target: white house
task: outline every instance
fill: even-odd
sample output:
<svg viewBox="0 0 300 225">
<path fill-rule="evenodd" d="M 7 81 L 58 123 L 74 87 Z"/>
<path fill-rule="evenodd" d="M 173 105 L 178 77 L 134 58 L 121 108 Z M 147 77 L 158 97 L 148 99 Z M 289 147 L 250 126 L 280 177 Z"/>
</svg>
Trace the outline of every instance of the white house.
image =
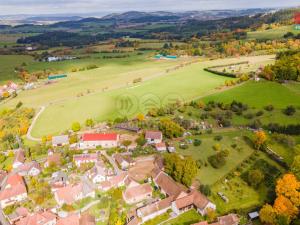
<svg viewBox="0 0 300 225">
<path fill-rule="evenodd" d="M 146 131 L 145 136 L 145 138 L 148 144 L 157 144 L 162 142 L 163 137 L 162 132 L 158 131 Z"/>
<path fill-rule="evenodd" d="M 25 160 L 25 153 L 23 149 L 18 149 L 20 150 L 17 150 L 15 154 L 15 158 L 13 164 L 13 168 L 15 169 L 24 164 Z"/>
<path fill-rule="evenodd" d="M 104 134 L 96 133 L 85 133 L 87 134 L 83 134 L 81 142 L 79 144 L 79 148 L 82 149 L 94 149 L 98 147 L 107 148 L 113 148 L 118 146 L 119 142 L 119 135 L 115 133 L 102 133 Z"/>
<path fill-rule="evenodd" d="M 115 160 L 121 168 L 123 170 L 127 170 L 129 167 L 134 165 L 135 163 L 130 156 L 127 155 L 115 154 L 114 157 Z"/>
<path fill-rule="evenodd" d="M 97 163 L 98 159 L 98 154 L 96 153 L 92 153 L 90 154 L 77 154 L 73 156 L 73 159 L 77 167 L 79 167 L 82 165 L 80 164 L 91 163 Z"/>
<path fill-rule="evenodd" d="M 93 183 L 99 183 L 105 181 L 110 177 L 113 175 L 113 170 L 109 168 L 106 167 L 103 161 L 99 160 L 92 169 L 87 172 L 87 176 L 91 179 Z"/>
<path fill-rule="evenodd" d="M 62 135 L 60 136 L 53 136 L 52 139 L 52 145 L 53 147 L 64 146 L 69 144 L 69 139 L 68 135 Z"/>
</svg>

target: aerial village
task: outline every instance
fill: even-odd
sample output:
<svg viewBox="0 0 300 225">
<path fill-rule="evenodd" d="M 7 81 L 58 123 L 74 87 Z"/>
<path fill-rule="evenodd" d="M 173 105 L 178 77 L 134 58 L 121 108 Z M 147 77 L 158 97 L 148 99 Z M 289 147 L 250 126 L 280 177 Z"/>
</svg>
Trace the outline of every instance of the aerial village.
<svg viewBox="0 0 300 225">
<path fill-rule="evenodd" d="M 76 141 L 72 140 L 75 136 L 67 135 L 53 136 L 49 142 L 50 146 L 45 157 L 35 161 L 30 160 L 30 156 L 21 148 L 14 150 L 14 159 L 10 172 L 1 171 L 0 181 L 1 185 L 0 196 L 0 205 L 4 212 L 5 219 L 12 225 L 67 225 L 71 224 L 86 225 L 99 224 L 107 216 L 105 210 L 99 210 L 99 217 L 92 216 L 88 210 L 103 200 L 104 193 L 116 193 L 116 189 L 126 205 L 119 209 L 126 212 L 126 224 L 131 225 L 142 224 L 168 212 L 174 218 L 192 209 L 204 217 L 216 209 L 216 205 L 212 202 L 194 186 L 187 187 L 177 182 L 164 171 L 164 163 L 161 153 L 169 154 L 175 151 L 175 147 L 170 143 L 166 142 L 162 132 L 158 130 L 142 130 L 121 124 L 113 129 L 107 126 L 101 129 L 89 130 L 76 134 Z M 51 193 L 43 193 L 49 196 L 51 204 L 46 203 L 43 207 L 30 204 L 29 196 L 36 185 L 41 185 L 40 191 L 48 191 L 42 187 L 49 186 Z M 229 214 L 217 218 L 216 225 L 234 225 L 240 223 L 237 214 Z M 143 140 L 143 148 L 151 148 L 153 154 L 136 157 L 135 152 L 138 140 L 142 134 Z M 38 178 L 42 174 L 44 184 L 38 184 Z M 63 152 L 68 148 L 71 153 L 67 157 Z M 207 225 L 206 220 L 196 224 Z M 118 211 L 119 215 L 123 213 Z"/>
</svg>

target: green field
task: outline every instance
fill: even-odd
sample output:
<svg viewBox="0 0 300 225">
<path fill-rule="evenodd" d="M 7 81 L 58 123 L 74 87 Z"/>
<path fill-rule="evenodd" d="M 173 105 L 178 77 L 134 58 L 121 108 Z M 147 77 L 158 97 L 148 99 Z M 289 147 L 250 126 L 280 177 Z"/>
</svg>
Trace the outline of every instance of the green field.
<svg viewBox="0 0 300 225">
<path fill-rule="evenodd" d="M 5 82 L 5 81 L 10 80 L 16 81 L 18 80 L 17 75 L 15 72 L 15 67 L 17 66 L 21 66 L 22 63 L 29 63 L 33 61 L 32 57 L 31 56 L 21 55 L 0 55 L 0 84 L 6 83 Z"/>
<path fill-rule="evenodd" d="M 60 133 L 70 128 L 71 124 L 75 121 L 82 123 L 88 118 L 93 118 L 98 121 L 102 121 L 122 116 L 132 116 L 140 111 L 144 112 L 152 108 L 168 103 L 170 99 L 174 98 L 186 101 L 217 92 L 216 87 L 223 85 L 225 81 L 233 78 L 214 75 L 203 70 L 207 66 L 216 65 L 248 60 L 254 64 L 270 60 L 270 56 L 246 57 L 222 59 L 218 60 L 201 62 L 197 63 L 174 70 L 167 73 L 166 70 L 185 63 L 190 59 L 168 60 L 157 61 L 149 58 L 141 57 L 140 59 L 136 58 L 126 59 L 108 63 L 93 70 L 69 73 L 67 79 L 61 80 L 51 85 L 42 85 L 37 89 L 20 93 L 18 97 L 11 100 L 4 104 L 0 108 L 13 107 L 21 100 L 25 106 L 37 108 L 41 106 L 47 107 L 38 120 L 33 130 L 33 136 L 40 137 L 44 135 Z M 116 106 L 117 100 L 124 96 L 125 94 L 129 95 L 133 103 L 133 107 L 130 108 L 129 112 L 120 112 Z M 142 83 L 132 85 L 132 81 L 139 77 L 143 79 Z M 35 66 L 30 64 L 29 67 Z"/>
<path fill-rule="evenodd" d="M 229 103 L 234 100 L 242 102 L 252 107 L 261 108 L 267 105 L 271 104 L 277 108 L 282 109 L 288 105 L 300 106 L 299 95 L 297 91 L 300 87 L 300 83 L 292 83 L 291 86 L 288 84 L 283 85 L 275 82 L 263 81 L 256 82 L 250 81 L 240 86 L 226 91 L 208 96 L 203 99 L 206 101 L 214 100 L 220 102 Z"/>
<path fill-rule="evenodd" d="M 231 131 L 233 132 L 219 133 L 221 134 L 204 135 L 196 137 L 202 141 L 201 145 L 197 147 L 190 145 L 188 149 L 184 150 L 179 150 L 179 154 L 192 156 L 192 158 L 196 160 L 200 159 L 203 165 L 199 171 L 197 177 L 202 184 L 207 184 L 211 185 L 213 184 L 225 176 L 231 171 L 245 159 L 249 157 L 253 153 L 253 149 L 244 141 L 240 131 Z M 217 152 L 213 149 L 214 144 L 219 144 L 223 150 L 226 149 L 229 151 L 229 155 L 224 166 L 219 169 L 214 169 L 209 163 L 207 158 Z M 224 138 L 220 141 L 215 141 L 214 138 L 217 135 L 222 135 Z M 238 148 L 234 149 L 230 146 L 233 144 L 237 144 Z"/>
<path fill-rule="evenodd" d="M 278 39 L 283 38 L 284 34 L 285 34 L 288 32 L 292 32 L 295 34 L 296 34 L 300 33 L 300 31 L 294 29 L 294 25 L 290 25 L 292 26 L 284 26 L 272 29 L 260 31 L 248 32 L 247 35 L 249 39 Z"/>
</svg>

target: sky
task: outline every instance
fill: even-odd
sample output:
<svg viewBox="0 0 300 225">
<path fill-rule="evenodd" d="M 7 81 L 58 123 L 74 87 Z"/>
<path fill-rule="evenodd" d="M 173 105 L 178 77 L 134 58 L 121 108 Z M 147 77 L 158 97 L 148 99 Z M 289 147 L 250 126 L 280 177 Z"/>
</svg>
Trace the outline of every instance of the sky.
<svg viewBox="0 0 300 225">
<path fill-rule="evenodd" d="M 166 11 L 176 11 L 199 10 L 217 9 L 244 8 L 282 7 L 299 6 L 299 0 L 0 0 L 0 14 L 3 15 L 32 14 L 60 14 L 65 13 L 69 14 L 103 12 L 101 13 L 122 12 L 134 10 L 143 11 L 157 11 L 161 10 Z"/>
</svg>

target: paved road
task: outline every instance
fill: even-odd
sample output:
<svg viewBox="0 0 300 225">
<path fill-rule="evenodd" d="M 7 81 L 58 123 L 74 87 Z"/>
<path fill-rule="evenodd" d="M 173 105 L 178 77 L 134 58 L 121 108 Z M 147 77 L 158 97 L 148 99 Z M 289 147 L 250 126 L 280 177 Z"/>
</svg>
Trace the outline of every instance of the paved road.
<svg viewBox="0 0 300 225">
<path fill-rule="evenodd" d="M 40 111 L 37 113 L 32 121 L 32 122 L 27 132 L 27 137 L 29 140 L 36 141 L 41 141 L 41 139 L 40 138 L 36 138 L 32 137 L 31 132 L 37 120 L 41 114 L 45 109 L 46 108 L 45 106 L 41 106 Z"/>
<path fill-rule="evenodd" d="M 105 152 L 107 151 L 101 151 L 101 154 L 104 155 L 113 167 L 116 174 L 118 175 L 123 171 L 121 170 L 120 170 L 114 159 Z"/>
</svg>

